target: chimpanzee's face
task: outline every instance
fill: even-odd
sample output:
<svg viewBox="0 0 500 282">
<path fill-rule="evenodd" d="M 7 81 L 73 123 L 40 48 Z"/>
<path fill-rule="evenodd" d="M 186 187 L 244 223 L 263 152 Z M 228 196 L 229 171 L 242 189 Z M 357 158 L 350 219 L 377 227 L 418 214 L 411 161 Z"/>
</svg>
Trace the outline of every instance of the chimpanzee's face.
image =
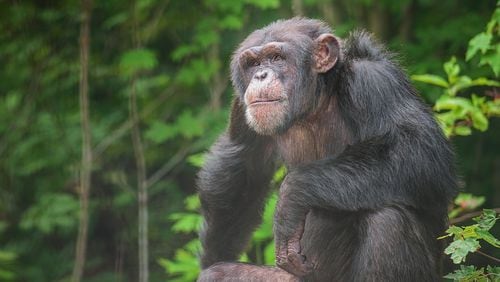
<svg viewBox="0 0 500 282">
<path fill-rule="evenodd" d="M 280 42 L 270 42 L 263 45 L 251 47 L 243 51 L 239 57 L 238 62 L 246 88 L 244 92 L 243 100 L 246 107 L 245 113 L 248 124 L 257 132 L 264 135 L 272 135 L 283 129 L 290 118 L 290 100 L 293 89 L 294 82 L 297 83 L 296 71 L 296 67 L 291 61 L 286 52 L 286 43 Z"/>
<path fill-rule="evenodd" d="M 338 43 L 331 34 L 323 34 L 317 38 L 312 38 L 296 30 L 288 30 L 283 26 L 282 35 L 278 30 L 273 30 L 274 36 L 270 36 L 268 32 L 259 30 L 251 34 L 242 44 L 233 57 L 231 65 L 233 83 L 245 106 L 245 116 L 250 127 L 260 134 L 265 135 L 275 135 L 286 131 L 296 119 L 310 112 L 316 100 L 317 75 L 331 69 L 337 60 L 338 48 Z"/>
</svg>

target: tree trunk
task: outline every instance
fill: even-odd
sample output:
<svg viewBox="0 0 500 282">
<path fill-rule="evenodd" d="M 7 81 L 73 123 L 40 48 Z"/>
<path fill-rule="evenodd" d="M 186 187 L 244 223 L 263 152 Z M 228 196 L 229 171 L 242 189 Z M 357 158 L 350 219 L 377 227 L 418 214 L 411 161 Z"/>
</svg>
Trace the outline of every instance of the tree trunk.
<svg viewBox="0 0 500 282">
<path fill-rule="evenodd" d="M 378 38 L 383 39 L 387 39 L 388 32 L 388 28 L 389 14 L 387 10 L 384 6 L 380 1 L 374 1 L 372 6 L 369 10 L 369 23 L 370 29 Z"/>
<path fill-rule="evenodd" d="M 139 125 L 139 117 L 137 107 L 137 93 L 136 84 L 137 74 L 134 74 L 132 81 L 132 89 L 129 100 L 130 114 L 130 118 L 132 126 L 131 133 L 133 148 L 136 162 L 138 193 L 138 244 L 139 274 L 139 282 L 146 282 L 149 280 L 148 243 L 148 195 L 146 179 L 146 166 Z M 133 40 L 136 48 L 141 47 L 138 31 L 137 6 L 136 8 L 134 2 L 133 21 Z"/>
<path fill-rule="evenodd" d="M 399 34 L 402 42 L 410 42 L 412 39 L 413 34 L 412 31 L 414 22 L 414 18 L 415 12 L 417 8 L 417 1 L 413 0 L 412 0 L 403 8 L 402 13 L 403 16 L 402 21 L 400 27 Z"/>
<path fill-rule="evenodd" d="M 90 184 L 91 184 L 92 149 L 91 144 L 91 133 L 89 117 L 88 78 L 89 47 L 90 43 L 90 24 L 92 0 L 82 0 L 83 17 L 82 18 L 80 36 L 80 79 L 79 94 L 81 122 L 82 144 L 82 158 L 81 162 L 79 192 L 80 204 L 79 225 L 78 234 L 76 246 L 75 262 L 71 281 L 79 282 L 83 274 L 85 263 L 88 232 L 88 223 L 89 213 L 88 209 Z"/>
<path fill-rule="evenodd" d="M 295 17 L 296 16 L 302 16 L 304 15 L 303 6 L 302 0 L 292 0 L 292 11 Z"/>
</svg>

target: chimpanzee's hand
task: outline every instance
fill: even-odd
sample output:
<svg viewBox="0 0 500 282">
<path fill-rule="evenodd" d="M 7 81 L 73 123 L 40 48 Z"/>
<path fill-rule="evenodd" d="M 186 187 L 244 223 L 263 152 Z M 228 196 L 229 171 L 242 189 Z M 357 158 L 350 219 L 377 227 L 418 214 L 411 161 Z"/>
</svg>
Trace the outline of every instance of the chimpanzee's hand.
<svg viewBox="0 0 500 282">
<path fill-rule="evenodd" d="M 288 272 L 300 277 L 307 275 L 313 268 L 312 264 L 308 262 L 305 256 L 301 254 L 300 240 L 304 231 L 305 220 L 307 215 L 307 209 L 295 203 L 288 197 L 293 192 L 285 179 L 280 189 L 280 195 L 275 214 L 274 230 L 276 247 L 276 262 L 278 266 Z"/>
</svg>

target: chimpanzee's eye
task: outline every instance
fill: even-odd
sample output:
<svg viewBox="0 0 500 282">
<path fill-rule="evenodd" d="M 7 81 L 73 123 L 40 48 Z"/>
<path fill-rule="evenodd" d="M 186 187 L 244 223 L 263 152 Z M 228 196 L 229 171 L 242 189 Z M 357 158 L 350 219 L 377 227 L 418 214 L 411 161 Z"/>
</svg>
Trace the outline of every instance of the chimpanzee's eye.
<svg viewBox="0 0 500 282">
<path fill-rule="evenodd" d="M 272 62 L 282 61 L 283 59 L 282 55 L 278 54 L 274 55 L 272 58 Z"/>
<path fill-rule="evenodd" d="M 259 66 L 260 64 L 261 63 L 257 60 L 253 60 L 250 64 L 252 66 Z"/>
</svg>

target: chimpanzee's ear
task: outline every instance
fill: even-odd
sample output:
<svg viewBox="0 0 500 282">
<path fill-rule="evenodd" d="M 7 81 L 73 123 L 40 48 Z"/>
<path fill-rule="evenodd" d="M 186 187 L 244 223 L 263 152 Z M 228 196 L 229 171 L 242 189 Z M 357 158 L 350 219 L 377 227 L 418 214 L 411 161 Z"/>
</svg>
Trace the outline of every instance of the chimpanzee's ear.
<svg viewBox="0 0 500 282">
<path fill-rule="evenodd" d="M 314 53 L 313 55 L 314 59 L 313 66 L 314 70 L 320 73 L 324 73 L 331 69 L 335 65 L 338 60 L 340 53 L 340 44 L 338 40 L 334 35 L 325 33 L 319 36 L 315 41 Z"/>
</svg>

